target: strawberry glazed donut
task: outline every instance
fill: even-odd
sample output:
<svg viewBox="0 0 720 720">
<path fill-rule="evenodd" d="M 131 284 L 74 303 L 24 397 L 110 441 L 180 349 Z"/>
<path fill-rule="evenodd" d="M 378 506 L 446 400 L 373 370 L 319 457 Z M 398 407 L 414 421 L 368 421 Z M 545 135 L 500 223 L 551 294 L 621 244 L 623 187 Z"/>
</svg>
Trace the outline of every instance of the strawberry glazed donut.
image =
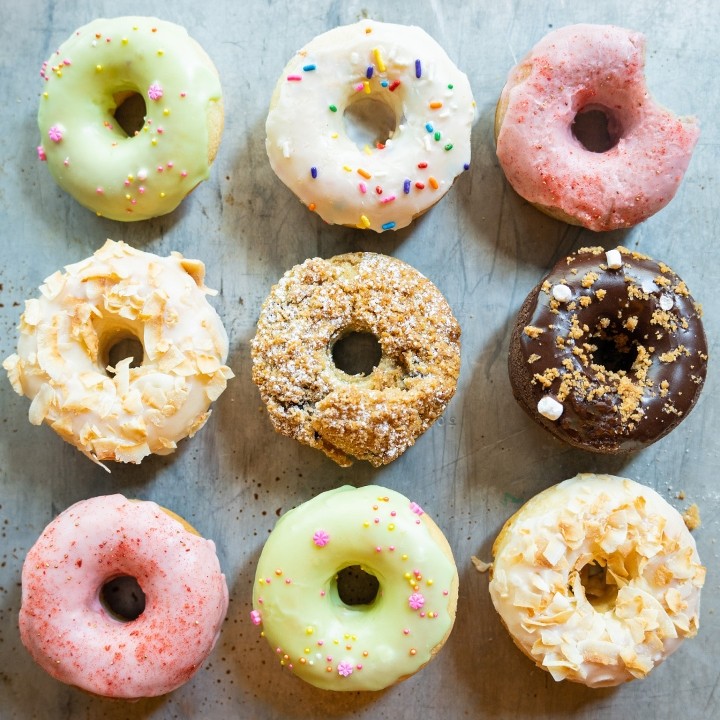
<svg viewBox="0 0 720 720">
<path fill-rule="evenodd" d="M 20 638 L 36 662 L 55 679 L 101 696 L 126 699 L 158 696 L 170 692 L 186 682 L 200 668 L 217 641 L 228 606 L 228 590 L 212 541 L 204 539 L 177 515 L 149 501 L 130 501 L 119 494 L 80 501 L 57 516 L 46 528 L 27 556 L 22 570 L 22 602 L 19 618 Z M 116 598 L 127 596 L 122 604 Z"/>
<path fill-rule="evenodd" d="M 213 292 L 204 285 L 204 264 L 175 253 L 163 258 L 109 239 L 94 255 L 48 277 L 40 288 L 41 296 L 27 301 L 21 319 L 17 351 L 2 363 L 16 392 L 30 398 L 29 421 L 37 426 L 45 422 L 62 437 L 100 465 L 102 460 L 138 463 L 150 453 L 164 455 L 173 452 L 179 440 L 195 434 L 209 418 L 211 403 L 223 392 L 233 373 L 225 364 L 229 341 L 221 320 L 205 296 Z M 122 343 L 135 342 L 131 355 L 112 362 L 112 352 Z"/>
<path fill-rule="evenodd" d="M 380 232 L 403 228 L 446 195 L 458 175 L 469 168 L 471 149 L 471 129 L 475 116 L 475 104 L 467 76 L 459 70 L 433 38 L 418 27 L 364 20 L 351 25 L 338 27 L 316 37 L 289 61 L 273 92 L 266 127 L 266 147 L 272 169 L 308 208 L 316 212 L 327 222 Z"/>
<path fill-rule="evenodd" d="M 631 227 L 659 211 L 673 198 L 684 175 L 700 133 L 694 118 L 679 118 L 653 101 L 647 89 L 644 74 L 645 39 L 641 34 L 613 26 L 583 24 L 564 27 L 548 34 L 511 72 L 497 106 L 495 125 L 498 160 L 516 193 L 552 217 L 596 231 Z M 587 126 L 596 125 L 594 134 Z"/>
</svg>

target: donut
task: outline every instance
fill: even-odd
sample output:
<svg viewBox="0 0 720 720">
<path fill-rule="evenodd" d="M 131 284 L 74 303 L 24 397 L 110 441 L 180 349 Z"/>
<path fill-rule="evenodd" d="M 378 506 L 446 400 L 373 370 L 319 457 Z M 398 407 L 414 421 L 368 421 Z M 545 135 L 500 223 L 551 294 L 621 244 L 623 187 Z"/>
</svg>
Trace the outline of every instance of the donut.
<svg viewBox="0 0 720 720">
<path fill-rule="evenodd" d="M 449 190 L 458 175 L 469 168 L 471 152 L 471 129 L 475 116 L 475 105 L 467 76 L 459 70 L 433 38 L 418 27 L 364 20 L 323 33 L 296 53 L 284 69 L 274 90 L 266 123 L 266 147 L 271 166 L 282 182 L 312 211 L 316 211 L 325 222 L 381 232 L 400 229 L 437 202 Z"/>
<path fill-rule="evenodd" d="M 708 350 L 699 305 L 694 302 L 685 283 L 664 263 L 655 261 L 645 255 L 620 247 L 606 252 L 602 247 L 589 247 L 561 260 L 528 296 L 520 310 L 510 339 L 509 372 L 514 397 L 533 419 L 562 440 L 581 449 L 604 453 L 621 453 L 641 449 L 667 434 L 687 416 L 699 397 L 705 379 Z"/>
<path fill-rule="evenodd" d="M 581 474 L 537 494 L 506 522 L 494 544 L 490 586 L 492 602 L 516 645 L 539 667 L 549 672 L 556 681 L 569 680 L 593 687 L 613 686 L 645 676 L 698 630 L 700 597 L 705 575 L 693 540 L 679 513 L 653 490 L 628 479 L 607 475 Z"/>
<path fill-rule="evenodd" d="M 389 463 L 402 454 L 440 416 L 455 392 L 460 366 L 460 328 L 442 294 L 426 277 L 400 260 L 375 253 L 359 252 L 326 259 L 312 258 L 286 272 L 264 302 L 252 344 L 253 376 L 276 431 L 320 450 L 341 466 L 351 466 L 353 459 L 366 460 L 375 466 Z M 380 344 L 381 358 L 369 374 L 349 374 L 335 364 L 332 353 L 337 342 L 356 332 L 370 334 Z"/>
<path fill-rule="evenodd" d="M 35 661 L 55 679 L 103 697 L 136 699 L 166 694 L 186 682 L 201 666 L 216 644 L 228 605 L 228 590 L 212 541 L 204 539 L 179 517 L 150 501 L 131 501 L 119 494 L 80 501 L 61 513 L 47 526 L 26 557 L 22 572 L 22 599 L 19 622 L 21 640 Z M 102 589 L 119 578 L 134 578 L 144 598 L 144 609 L 134 619 L 116 614 L 105 602 Z"/>
<path fill-rule="evenodd" d="M 695 118 L 678 118 L 653 100 L 647 88 L 644 73 L 645 38 L 642 34 L 614 26 L 583 24 L 556 29 L 539 42 L 511 72 L 498 102 L 495 123 L 498 160 L 511 186 L 521 196 L 552 217 L 599 232 L 636 225 L 660 210 L 673 198 L 686 171 L 700 131 Z M 592 123 L 593 117 L 600 130 L 585 144 L 579 131 L 583 121 Z"/>
<path fill-rule="evenodd" d="M 373 485 L 360 488 L 348 486 L 326 491 L 285 514 L 272 531 L 261 552 L 255 578 L 251 619 L 273 648 L 281 665 L 303 680 L 319 688 L 338 691 L 381 690 L 416 673 L 437 654 L 452 630 L 457 603 L 458 575 L 451 549 L 440 529 L 418 505 L 397 492 Z M 349 596 L 344 589 L 343 571 L 350 570 L 375 580 L 375 595 L 350 588 Z"/>
<path fill-rule="evenodd" d="M 222 393 L 233 374 L 225 364 L 229 345 L 224 327 L 204 295 L 215 293 L 204 286 L 204 264 L 175 252 L 165 258 L 131 248 L 126 243 L 109 240 L 94 255 L 48 277 L 40 288 L 41 296 L 27 301 L 20 321 L 17 351 L 2 362 L 15 391 L 30 398 L 29 421 L 37 426 L 45 422 L 62 437 L 100 465 L 102 460 L 138 463 L 150 453 L 164 455 L 173 452 L 179 439 L 196 434 L 210 415 L 209 405 Z M 127 357 L 110 366 L 110 352 L 119 342 L 131 338 L 142 345 L 142 364 L 131 366 L 141 358 Z"/>
<path fill-rule="evenodd" d="M 37 117 L 42 141 L 38 148 L 39 159 L 45 160 L 55 181 L 81 204 L 104 217 L 122 221 L 142 220 L 170 213 L 195 186 L 207 178 L 219 145 L 224 121 L 221 88 L 217 70 L 203 49 L 178 25 L 151 17 L 122 17 L 111 19 L 97 19 L 75 31 L 43 65 L 40 73 L 45 82 Z M 138 107 L 136 115 L 145 117 L 127 131 L 120 122 L 124 114 L 132 120 L 133 110 L 121 110 L 125 101 Z"/>
</svg>

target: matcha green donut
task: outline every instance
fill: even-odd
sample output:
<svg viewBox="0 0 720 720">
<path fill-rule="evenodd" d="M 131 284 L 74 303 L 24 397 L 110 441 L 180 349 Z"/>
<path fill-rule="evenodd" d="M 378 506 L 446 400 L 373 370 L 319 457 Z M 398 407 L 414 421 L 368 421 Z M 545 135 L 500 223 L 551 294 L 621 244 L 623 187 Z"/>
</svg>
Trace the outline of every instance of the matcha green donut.
<svg viewBox="0 0 720 720">
<path fill-rule="evenodd" d="M 219 144 L 223 125 L 222 93 L 217 70 L 203 49 L 180 26 L 150 17 L 124 17 L 96 20 L 78 29 L 46 62 L 40 72 L 45 81 L 38 116 L 41 140 L 37 155 L 46 162 L 57 183 L 83 205 L 105 217 L 125 221 L 142 220 L 171 212 L 198 183 L 207 178 Z M 130 137 L 115 118 L 115 111 L 132 95 L 143 99 L 145 108 L 143 126 Z"/>
<path fill-rule="evenodd" d="M 397 492 L 378 486 L 356 488 L 346 486 L 321 494 L 284 515 L 269 536 L 258 562 L 253 595 L 252 623 L 259 625 L 282 665 L 310 684 L 326 689 L 354 691 L 383 689 L 414 674 L 435 656 L 447 638 L 454 624 L 458 587 L 458 575 L 450 546 L 440 530 L 418 505 Z M 380 586 L 374 598 L 362 604 L 348 604 L 341 599 L 338 576 L 342 570 L 357 567 L 376 578 Z"/>
</svg>

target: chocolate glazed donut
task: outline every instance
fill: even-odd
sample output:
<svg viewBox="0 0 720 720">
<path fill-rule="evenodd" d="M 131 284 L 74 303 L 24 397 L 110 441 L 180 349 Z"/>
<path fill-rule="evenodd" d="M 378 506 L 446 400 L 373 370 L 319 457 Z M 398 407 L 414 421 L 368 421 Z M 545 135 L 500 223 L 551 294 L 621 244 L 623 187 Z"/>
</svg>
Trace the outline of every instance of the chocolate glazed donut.
<svg viewBox="0 0 720 720">
<path fill-rule="evenodd" d="M 640 449 L 663 437 L 686 417 L 699 396 L 706 375 L 707 345 L 698 307 L 684 283 L 667 265 L 621 247 L 607 252 L 601 247 L 585 248 L 558 263 L 528 297 L 521 308 L 510 340 L 509 371 L 515 399 L 537 422 L 564 441 L 579 448 L 604 453 L 621 453 Z"/>
</svg>

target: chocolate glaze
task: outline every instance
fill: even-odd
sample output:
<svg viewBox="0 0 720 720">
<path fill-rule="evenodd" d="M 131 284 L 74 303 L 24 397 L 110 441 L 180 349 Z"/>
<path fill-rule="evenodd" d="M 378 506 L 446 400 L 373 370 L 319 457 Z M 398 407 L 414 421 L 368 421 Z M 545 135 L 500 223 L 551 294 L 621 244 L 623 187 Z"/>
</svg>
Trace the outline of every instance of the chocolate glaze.
<svg viewBox="0 0 720 720">
<path fill-rule="evenodd" d="M 531 292 L 521 308 L 510 342 L 509 369 L 514 396 L 534 419 L 564 441 L 581 448 L 604 453 L 620 453 L 639 449 L 661 438 L 687 416 L 697 400 L 706 376 L 707 344 L 698 308 L 681 279 L 667 266 L 638 253 L 619 247 L 624 265 L 618 269 L 608 268 L 604 248 L 585 248 L 558 263 L 544 280 Z M 563 414 L 553 422 L 537 412 L 538 401 L 547 394 L 563 404 Z M 565 283 L 573 293 L 570 302 L 560 302 L 553 298 L 552 286 Z"/>
</svg>

